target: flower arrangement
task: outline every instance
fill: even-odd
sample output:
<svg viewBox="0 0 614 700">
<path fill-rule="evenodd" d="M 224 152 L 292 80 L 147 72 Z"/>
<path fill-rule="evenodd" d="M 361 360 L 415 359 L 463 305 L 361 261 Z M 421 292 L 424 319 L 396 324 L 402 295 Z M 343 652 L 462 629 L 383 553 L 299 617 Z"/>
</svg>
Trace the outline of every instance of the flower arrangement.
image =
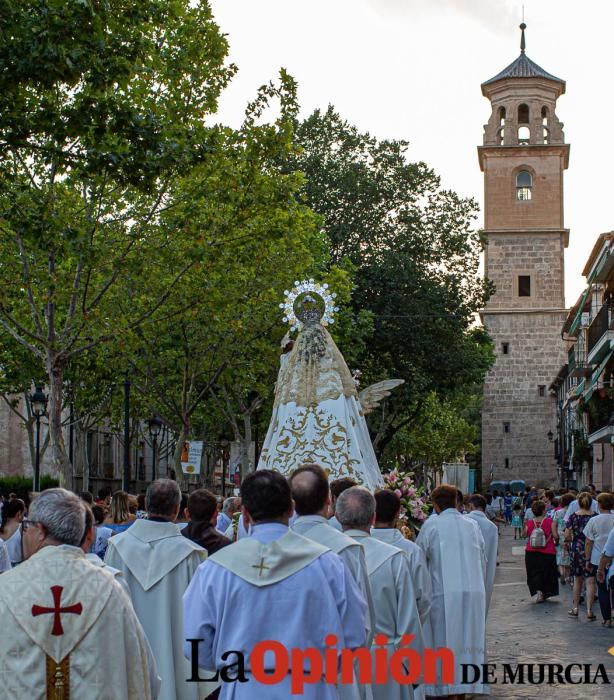
<svg viewBox="0 0 614 700">
<path fill-rule="evenodd" d="M 393 490 L 400 497 L 401 501 L 400 525 L 410 525 L 420 527 L 427 517 L 429 509 L 423 488 L 415 486 L 412 473 L 399 471 L 399 467 L 395 467 L 392 471 L 383 475 L 385 488 Z"/>
</svg>

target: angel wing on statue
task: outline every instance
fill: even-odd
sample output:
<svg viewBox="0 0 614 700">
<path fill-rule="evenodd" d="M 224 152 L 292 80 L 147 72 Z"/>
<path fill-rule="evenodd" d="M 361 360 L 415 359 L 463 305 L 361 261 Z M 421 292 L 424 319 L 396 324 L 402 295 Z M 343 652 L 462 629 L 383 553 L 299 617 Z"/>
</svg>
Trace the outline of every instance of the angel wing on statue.
<svg viewBox="0 0 614 700">
<path fill-rule="evenodd" d="M 390 396 L 392 391 L 397 387 L 403 384 L 405 380 L 399 379 L 389 379 L 374 384 L 361 391 L 358 396 L 364 414 L 367 415 L 377 408 L 382 400 Z"/>
<path fill-rule="evenodd" d="M 300 332 L 293 345 L 285 338 L 277 383 L 272 417 L 257 468 L 273 469 L 287 475 L 301 465 L 315 462 L 327 470 L 331 479 L 349 476 L 370 489 L 384 485 L 364 416 L 367 405 L 372 410 L 400 381 L 381 382 L 364 390 L 365 402 L 359 399 L 356 383 L 341 353 L 325 327 L 334 322 L 334 313 L 339 310 L 334 303 L 335 295 L 327 287 L 309 280 L 295 283 L 295 287 L 286 293 L 286 301 L 279 306 L 284 310 L 284 321 Z"/>
</svg>

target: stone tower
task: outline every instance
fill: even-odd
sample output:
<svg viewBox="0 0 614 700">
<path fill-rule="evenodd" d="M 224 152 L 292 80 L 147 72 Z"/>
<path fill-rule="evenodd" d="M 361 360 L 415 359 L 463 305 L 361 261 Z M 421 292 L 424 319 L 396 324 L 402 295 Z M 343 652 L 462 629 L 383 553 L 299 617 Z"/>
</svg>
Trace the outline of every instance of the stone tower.
<svg viewBox="0 0 614 700">
<path fill-rule="evenodd" d="M 485 382 L 482 421 L 482 472 L 484 485 L 493 479 L 523 479 L 534 486 L 538 482 L 558 483 L 552 434 L 557 435 L 557 409 L 555 399 L 549 394 L 549 386 L 566 360 L 566 350 L 560 333 L 566 315 L 564 293 L 564 251 L 568 244 L 569 230 L 564 228 L 563 175 L 569 160 L 569 146 L 564 143 L 563 125 L 556 116 L 556 101 L 565 91 L 565 82 L 548 73 L 528 58 L 525 52 L 525 27 L 522 23 L 521 53 L 519 57 L 496 76 L 482 84 L 482 94 L 491 101 L 492 113 L 484 129 L 484 143 L 478 149 L 480 167 L 484 174 L 485 274 L 497 287 L 483 312 L 483 321 L 495 344 L 496 362 Z"/>
</svg>

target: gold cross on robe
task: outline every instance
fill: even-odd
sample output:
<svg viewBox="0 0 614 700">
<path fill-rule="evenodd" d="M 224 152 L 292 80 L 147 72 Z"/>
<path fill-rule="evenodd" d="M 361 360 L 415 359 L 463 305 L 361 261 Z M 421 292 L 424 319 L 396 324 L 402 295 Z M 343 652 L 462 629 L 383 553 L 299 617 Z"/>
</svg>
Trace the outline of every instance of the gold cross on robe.
<svg viewBox="0 0 614 700">
<path fill-rule="evenodd" d="M 269 569 L 272 567 L 265 566 L 264 563 L 264 557 L 262 557 L 259 565 L 252 565 L 252 568 L 259 569 L 259 577 L 261 576 L 264 569 Z"/>
</svg>

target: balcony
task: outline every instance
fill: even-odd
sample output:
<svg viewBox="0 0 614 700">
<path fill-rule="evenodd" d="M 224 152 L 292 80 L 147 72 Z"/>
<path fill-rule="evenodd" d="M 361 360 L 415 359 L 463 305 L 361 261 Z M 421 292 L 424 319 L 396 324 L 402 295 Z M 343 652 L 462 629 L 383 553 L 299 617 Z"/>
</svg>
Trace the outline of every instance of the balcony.
<svg viewBox="0 0 614 700">
<path fill-rule="evenodd" d="M 584 378 L 590 374 L 590 369 L 587 360 L 585 345 L 583 337 L 581 335 L 578 340 L 571 348 L 568 353 L 568 373 L 570 377 L 577 377 Z"/>
<path fill-rule="evenodd" d="M 603 387 L 594 391 L 586 402 L 584 409 L 588 416 L 588 442 L 590 445 L 598 443 L 610 443 L 614 442 L 614 392 L 608 387 Z"/>
<path fill-rule="evenodd" d="M 587 335 L 588 339 L 587 346 L 588 353 L 587 360 L 588 364 L 597 364 L 614 346 L 613 304 L 608 300 L 601 308 L 589 326 Z"/>
</svg>

